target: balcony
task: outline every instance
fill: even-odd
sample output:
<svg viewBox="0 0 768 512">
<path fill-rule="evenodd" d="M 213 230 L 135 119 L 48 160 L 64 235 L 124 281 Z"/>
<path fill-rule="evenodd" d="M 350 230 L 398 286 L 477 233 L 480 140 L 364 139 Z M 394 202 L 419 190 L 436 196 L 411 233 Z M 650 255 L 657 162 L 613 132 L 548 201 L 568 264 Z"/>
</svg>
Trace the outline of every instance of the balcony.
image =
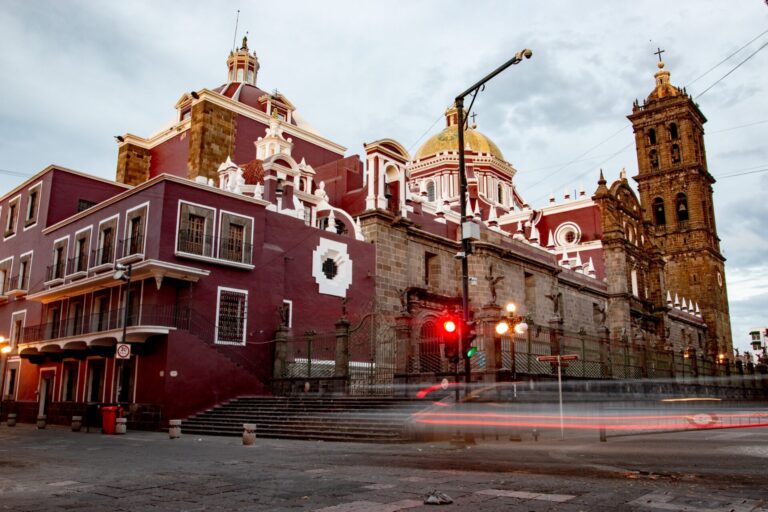
<svg viewBox="0 0 768 512">
<path fill-rule="evenodd" d="M 244 268 L 252 269 L 252 244 L 246 243 L 240 239 L 217 237 L 190 230 L 179 230 L 176 255 L 183 257 Z"/>
<path fill-rule="evenodd" d="M 55 286 L 64 283 L 65 265 L 63 262 L 58 262 L 53 265 L 47 267 L 47 269 L 45 285 L 50 286 Z"/>
<path fill-rule="evenodd" d="M 22 276 L 18 275 L 7 278 L 4 289 L 5 291 L 4 295 L 11 297 L 19 297 L 27 294 L 29 285 L 29 274 L 25 274 Z"/>
<path fill-rule="evenodd" d="M 119 263 L 131 263 L 137 261 L 139 261 L 144 258 L 144 239 L 143 235 L 136 235 L 119 241 L 118 249 L 119 259 Z"/>
<path fill-rule="evenodd" d="M 88 264 L 88 258 L 86 254 L 82 254 L 68 259 L 67 264 L 67 270 L 66 274 L 69 279 L 79 279 L 87 276 Z"/>
<path fill-rule="evenodd" d="M 25 326 L 19 345 L 19 354 L 29 356 L 44 353 L 53 353 L 65 350 L 84 350 L 90 347 L 111 346 L 122 340 L 123 319 L 127 318 L 126 327 L 126 341 L 133 343 L 142 343 L 152 336 L 160 334 L 168 334 L 171 330 L 188 328 L 190 315 L 188 308 L 174 304 L 168 305 L 144 304 L 140 307 L 129 308 L 127 316 L 124 308 L 117 308 L 75 318 L 66 318 L 56 321 L 29 326 Z"/>
<path fill-rule="evenodd" d="M 91 270 L 96 273 L 112 270 L 114 263 L 114 247 L 110 244 L 98 249 L 94 249 L 91 253 Z"/>
</svg>

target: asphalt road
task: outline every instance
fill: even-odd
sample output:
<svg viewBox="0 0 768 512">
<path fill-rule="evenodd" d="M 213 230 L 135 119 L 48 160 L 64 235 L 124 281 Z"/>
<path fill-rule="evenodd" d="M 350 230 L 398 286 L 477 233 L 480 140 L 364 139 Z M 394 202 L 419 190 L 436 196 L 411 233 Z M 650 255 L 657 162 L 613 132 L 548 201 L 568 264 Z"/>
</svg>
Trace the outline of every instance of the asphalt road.
<svg viewBox="0 0 768 512">
<path fill-rule="evenodd" d="M 0 510 L 33 511 L 308 510 L 330 512 L 419 510 L 526 511 L 598 511 L 619 510 L 656 511 L 768 511 L 768 427 L 615 437 L 601 444 L 594 433 L 565 439 L 543 437 L 537 442 L 524 433 L 522 442 L 479 440 L 475 446 L 457 447 L 444 443 L 386 445 L 257 439 L 256 446 L 245 447 L 239 438 L 187 436 L 172 441 L 163 433 L 130 432 L 123 436 L 77 433 L 61 428 L 38 430 L 29 425 L 0 426 Z M 423 504 L 423 495 L 435 489 L 452 498 L 455 503 L 441 507 Z"/>
</svg>

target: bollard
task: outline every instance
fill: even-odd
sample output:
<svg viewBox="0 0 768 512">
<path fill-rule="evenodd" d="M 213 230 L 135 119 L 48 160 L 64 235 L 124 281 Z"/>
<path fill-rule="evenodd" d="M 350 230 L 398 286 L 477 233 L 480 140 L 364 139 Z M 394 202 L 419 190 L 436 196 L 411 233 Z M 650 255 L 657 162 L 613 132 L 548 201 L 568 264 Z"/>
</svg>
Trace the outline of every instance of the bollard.
<svg viewBox="0 0 768 512">
<path fill-rule="evenodd" d="M 74 416 L 72 417 L 71 430 L 74 432 L 78 432 L 81 430 L 82 424 L 82 416 Z"/>
<path fill-rule="evenodd" d="M 243 445 L 252 445 L 255 443 L 256 435 L 256 424 L 243 424 Z"/>
<path fill-rule="evenodd" d="M 47 416 L 45 415 L 38 415 L 37 420 L 37 428 L 40 429 L 44 429 L 46 428 L 46 424 Z"/>
<path fill-rule="evenodd" d="M 16 425 L 16 420 L 17 414 L 15 413 L 9 413 L 7 419 L 7 426 L 10 427 L 15 427 Z"/>
<path fill-rule="evenodd" d="M 532 429 L 532 434 L 534 441 L 536 441 L 537 442 L 539 437 L 539 433 L 537 429 L 535 428 Z"/>
<path fill-rule="evenodd" d="M 169 421 L 169 429 L 168 431 L 170 440 L 171 439 L 181 438 L 181 428 L 182 420 L 176 419 Z"/>
<path fill-rule="evenodd" d="M 607 442 L 606 429 L 605 425 L 601 425 L 599 429 L 599 438 L 600 442 Z"/>
<path fill-rule="evenodd" d="M 126 434 L 127 430 L 127 418 L 116 418 L 115 430 L 114 434 L 119 435 Z"/>
</svg>

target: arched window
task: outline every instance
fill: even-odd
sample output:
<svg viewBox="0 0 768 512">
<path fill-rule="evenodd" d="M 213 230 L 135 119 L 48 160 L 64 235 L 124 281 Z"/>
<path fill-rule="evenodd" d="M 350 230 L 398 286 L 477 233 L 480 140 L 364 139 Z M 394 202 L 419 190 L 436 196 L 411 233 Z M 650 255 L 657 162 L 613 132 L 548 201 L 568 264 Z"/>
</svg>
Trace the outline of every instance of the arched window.
<svg viewBox="0 0 768 512">
<path fill-rule="evenodd" d="M 655 149 L 650 151 L 649 156 L 651 166 L 654 170 L 659 168 L 659 162 L 658 153 Z"/>
<path fill-rule="evenodd" d="M 503 204 L 504 198 L 503 190 L 503 186 L 500 182 L 497 187 L 497 202 Z"/>
<path fill-rule="evenodd" d="M 661 197 L 658 197 L 653 200 L 653 213 L 654 217 L 655 225 L 662 226 L 666 224 L 664 202 Z"/>
<path fill-rule="evenodd" d="M 689 220 L 689 215 L 686 195 L 682 192 L 677 194 L 675 204 L 675 209 L 677 217 L 678 222 L 685 222 Z"/>
<path fill-rule="evenodd" d="M 648 144 L 651 145 L 655 145 L 657 142 L 655 129 L 651 128 L 647 131 Z"/>
<path fill-rule="evenodd" d="M 669 126 L 669 132 L 670 138 L 671 140 L 675 140 L 679 138 L 678 128 L 676 123 L 671 123 Z"/>
<path fill-rule="evenodd" d="M 680 149 L 678 144 L 673 144 L 671 151 L 671 159 L 674 164 L 680 163 L 681 159 L 681 154 Z"/>
<path fill-rule="evenodd" d="M 427 197 L 429 202 L 434 202 L 436 199 L 435 185 L 434 181 L 428 181 L 427 184 Z"/>
</svg>

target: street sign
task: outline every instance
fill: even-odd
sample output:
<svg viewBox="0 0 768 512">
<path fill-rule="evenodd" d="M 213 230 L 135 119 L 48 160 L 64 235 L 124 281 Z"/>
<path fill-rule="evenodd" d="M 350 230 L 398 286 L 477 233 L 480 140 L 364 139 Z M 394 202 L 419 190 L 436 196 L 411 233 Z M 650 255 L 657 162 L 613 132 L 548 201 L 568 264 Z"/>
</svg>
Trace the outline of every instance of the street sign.
<svg viewBox="0 0 768 512">
<path fill-rule="evenodd" d="M 555 355 L 537 356 L 537 361 L 542 362 L 553 362 L 573 360 L 578 360 L 579 358 L 578 354 L 567 354 L 563 355 Z"/>
<path fill-rule="evenodd" d="M 119 343 L 116 347 L 116 359 L 130 359 L 131 353 L 131 348 L 130 344 Z"/>
</svg>

